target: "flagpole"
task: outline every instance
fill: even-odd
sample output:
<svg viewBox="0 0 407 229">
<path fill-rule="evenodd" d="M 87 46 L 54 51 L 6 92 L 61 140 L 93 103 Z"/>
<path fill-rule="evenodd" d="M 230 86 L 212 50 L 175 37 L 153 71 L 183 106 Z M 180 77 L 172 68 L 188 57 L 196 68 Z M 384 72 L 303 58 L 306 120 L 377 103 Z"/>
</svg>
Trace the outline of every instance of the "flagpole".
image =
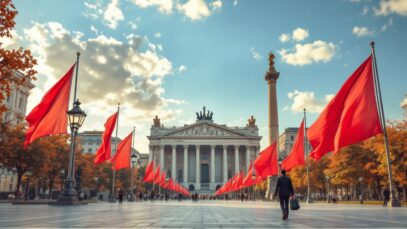
<svg viewBox="0 0 407 229">
<path fill-rule="evenodd" d="M 310 194 L 310 187 L 309 170 L 309 164 L 307 146 L 306 122 L 306 110 L 305 108 L 303 109 L 304 113 L 304 145 L 303 143 L 305 157 L 306 159 L 306 164 L 307 182 L 307 204 L 312 203 L 312 202 Z"/>
<path fill-rule="evenodd" d="M 135 200 L 134 191 L 134 169 L 136 162 L 135 160 L 133 164 L 133 162 L 132 157 L 133 159 L 132 151 L 134 147 L 135 128 L 135 126 L 133 127 L 132 140 L 132 147 L 130 152 L 131 156 L 131 190 L 130 188 L 131 192 L 131 195 L 129 199 L 129 201 L 133 201 Z"/>
<path fill-rule="evenodd" d="M 115 200 L 115 170 L 114 168 L 115 162 L 113 162 L 112 170 L 113 170 L 112 184 L 111 197 L 109 200 L 109 202 L 113 203 L 117 202 Z M 116 155 L 117 151 L 116 153 L 117 149 L 118 137 L 119 121 L 120 103 L 118 103 L 117 111 L 116 128 L 116 133 L 115 144 L 114 151 Z"/>
<path fill-rule="evenodd" d="M 397 198 L 394 193 L 394 189 L 392 172 L 391 167 L 391 162 L 389 150 L 387 133 L 386 128 L 385 118 L 382 99 L 377 65 L 375 53 L 375 46 L 374 48 L 375 42 L 373 41 L 369 44 L 371 45 L 371 49 L 373 60 L 373 74 L 375 90 L 375 94 L 378 105 L 378 109 L 379 117 L 383 134 L 385 146 L 388 174 L 389 178 L 390 192 L 390 206 L 395 207 L 401 207 L 401 203 L 400 202 Z"/>
</svg>

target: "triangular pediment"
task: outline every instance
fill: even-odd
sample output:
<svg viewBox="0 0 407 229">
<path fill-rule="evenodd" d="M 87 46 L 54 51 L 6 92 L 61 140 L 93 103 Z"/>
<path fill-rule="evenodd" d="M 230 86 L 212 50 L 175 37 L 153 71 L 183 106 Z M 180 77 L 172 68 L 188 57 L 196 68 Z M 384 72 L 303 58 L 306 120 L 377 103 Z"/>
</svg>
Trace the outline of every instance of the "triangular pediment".
<svg viewBox="0 0 407 229">
<path fill-rule="evenodd" d="M 203 122 L 205 123 L 199 123 L 184 127 L 180 129 L 172 131 L 172 132 L 164 134 L 162 137 L 247 137 L 249 136 L 245 134 L 226 127 L 207 122 Z"/>
</svg>

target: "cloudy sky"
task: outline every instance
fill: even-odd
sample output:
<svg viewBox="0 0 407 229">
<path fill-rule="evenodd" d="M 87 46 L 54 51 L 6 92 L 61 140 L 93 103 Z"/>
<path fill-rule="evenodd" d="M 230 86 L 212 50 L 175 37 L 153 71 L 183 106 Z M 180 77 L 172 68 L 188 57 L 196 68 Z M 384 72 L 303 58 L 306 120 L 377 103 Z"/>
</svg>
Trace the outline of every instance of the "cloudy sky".
<svg viewBox="0 0 407 229">
<path fill-rule="evenodd" d="M 77 51 L 81 52 L 78 95 L 88 116 L 81 130 L 102 130 L 105 119 L 115 111 L 117 102 L 122 103 L 121 110 L 119 136 L 123 138 L 136 125 L 135 147 L 145 154 L 149 151 L 147 137 L 154 116 L 158 115 L 166 126 L 189 124 L 195 122 L 195 112 L 200 110 L 204 104 L 214 113 L 214 122 L 221 124 L 245 126 L 250 115 L 254 115 L 263 138 L 262 148 L 266 147 L 267 129 L 267 86 L 264 75 L 268 67 L 268 54 L 271 50 L 277 55 L 276 68 L 280 73 L 277 89 L 280 132 L 289 127 L 297 127 L 302 119 L 302 110 L 305 106 L 309 112 L 308 121 L 313 122 L 321 111 L 347 78 L 370 53 L 369 41 L 376 40 L 376 51 L 386 117 L 390 119 L 403 119 L 402 103 L 407 93 L 407 0 L 339 0 L 335 1 L 317 0 L 306 1 L 242 0 L 94 0 L 76 1 L 54 0 L 13 0 L 19 12 L 13 40 L 2 41 L 4 45 L 11 47 L 18 45 L 31 49 L 39 61 L 36 85 L 29 100 L 28 111 L 37 104 L 44 93 L 75 61 Z"/>
</svg>

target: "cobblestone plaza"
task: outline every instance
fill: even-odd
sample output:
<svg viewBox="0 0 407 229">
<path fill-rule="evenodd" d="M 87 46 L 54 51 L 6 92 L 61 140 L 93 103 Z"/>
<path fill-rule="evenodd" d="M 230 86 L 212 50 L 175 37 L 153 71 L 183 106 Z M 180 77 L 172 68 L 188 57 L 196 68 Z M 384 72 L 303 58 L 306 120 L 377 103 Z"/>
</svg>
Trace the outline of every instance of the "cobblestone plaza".
<svg viewBox="0 0 407 229">
<path fill-rule="evenodd" d="M 24 227 L 43 228 L 48 227 L 89 228 L 221 228 L 285 228 L 289 227 L 304 228 L 407 228 L 407 208 L 384 208 L 380 206 L 342 205 L 314 204 L 310 205 L 302 204 L 301 209 L 297 211 L 291 211 L 289 219 L 285 221 L 281 220 L 281 212 L 276 202 L 243 202 L 231 201 L 227 202 L 221 201 L 203 201 L 196 203 L 188 201 L 180 202 L 170 201 L 166 203 L 162 202 L 137 202 L 120 204 L 98 203 L 81 206 L 65 207 L 54 207 L 43 205 L 22 205 L 0 204 L 0 227 Z"/>
</svg>

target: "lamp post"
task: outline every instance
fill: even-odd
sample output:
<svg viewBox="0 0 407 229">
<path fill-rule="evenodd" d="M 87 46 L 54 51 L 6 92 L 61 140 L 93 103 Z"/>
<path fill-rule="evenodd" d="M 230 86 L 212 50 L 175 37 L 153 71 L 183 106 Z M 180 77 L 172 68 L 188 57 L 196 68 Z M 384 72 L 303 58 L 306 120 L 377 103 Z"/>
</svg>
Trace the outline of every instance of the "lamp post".
<svg viewBox="0 0 407 229">
<path fill-rule="evenodd" d="M 330 177 L 329 176 L 325 176 L 325 177 L 327 181 L 327 200 L 329 204 L 330 202 L 330 182 L 329 181 Z"/>
<path fill-rule="evenodd" d="M 64 183 L 64 187 L 57 201 L 57 202 L 50 204 L 61 205 L 77 205 L 82 204 L 78 201 L 77 192 L 75 189 L 76 182 L 74 173 L 75 151 L 75 141 L 78 130 L 82 125 L 87 115 L 80 107 L 81 102 L 80 104 L 79 99 L 74 102 L 73 108 L 67 112 L 68 116 L 68 120 L 70 125 L 71 131 L 71 136 L 70 141 L 71 145 L 69 161 L 67 177 Z"/>
<path fill-rule="evenodd" d="M 61 192 L 62 194 L 64 180 L 65 172 L 65 170 L 63 169 L 61 169 L 60 173 L 61 177 L 60 175 L 61 185 Z"/>
<path fill-rule="evenodd" d="M 131 191 L 129 199 L 129 201 L 133 202 L 134 201 L 135 201 L 134 191 L 133 186 L 134 188 L 134 168 L 136 165 L 138 156 L 133 152 L 131 156 L 132 171 L 131 178 L 131 186 L 130 191 Z"/>
<path fill-rule="evenodd" d="M 359 201 L 360 199 L 360 204 L 363 204 L 363 192 L 362 187 L 363 189 L 362 185 L 363 187 L 362 183 L 363 181 L 363 177 L 360 176 L 359 178 L 360 192 Z"/>
</svg>

